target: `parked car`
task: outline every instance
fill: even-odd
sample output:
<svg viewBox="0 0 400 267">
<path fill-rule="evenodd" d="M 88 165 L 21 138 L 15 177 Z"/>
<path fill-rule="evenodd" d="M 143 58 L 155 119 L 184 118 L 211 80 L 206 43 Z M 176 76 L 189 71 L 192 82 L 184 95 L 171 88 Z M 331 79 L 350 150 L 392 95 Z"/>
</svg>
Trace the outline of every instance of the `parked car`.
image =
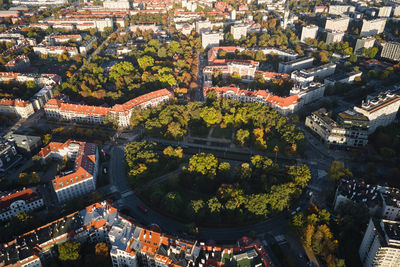
<svg viewBox="0 0 400 267">
<path fill-rule="evenodd" d="M 145 215 L 148 211 L 149 210 L 140 204 L 137 204 L 137 208 L 142 212 L 143 212 Z"/>
</svg>

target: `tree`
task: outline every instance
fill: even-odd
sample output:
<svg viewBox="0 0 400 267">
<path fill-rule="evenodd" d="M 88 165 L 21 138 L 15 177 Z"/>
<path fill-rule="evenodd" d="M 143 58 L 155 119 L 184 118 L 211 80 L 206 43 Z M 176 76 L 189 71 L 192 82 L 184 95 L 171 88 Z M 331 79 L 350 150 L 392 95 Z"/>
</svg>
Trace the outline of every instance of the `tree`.
<svg viewBox="0 0 400 267">
<path fill-rule="evenodd" d="M 208 126 L 209 126 L 220 123 L 222 119 L 222 116 L 220 111 L 215 109 L 214 107 L 205 107 L 201 110 L 200 115 L 201 117 Z"/>
<path fill-rule="evenodd" d="M 328 177 L 332 178 L 330 179 L 338 180 L 345 177 L 351 177 L 352 175 L 351 171 L 347 168 L 345 168 L 344 163 L 339 161 L 333 161 L 328 171 Z"/>
<path fill-rule="evenodd" d="M 128 75 L 134 72 L 135 70 L 135 69 L 132 63 L 127 61 L 123 61 L 123 62 L 113 65 L 109 74 L 110 80 L 115 82 L 116 81 L 120 79 L 120 78 Z"/>
<path fill-rule="evenodd" d="M 20 184 L 25 186 L 29 184 L 30 182 L 30 177 L 31 179 L 30 175 L 29 175 L 26 173 L 22 172 L 19 174 L 18 181 Z"/>
<path fill-rule="evenodd" d="M 173 214 L 177 214 L 181 211 L 183 204 L 183 200 L 178 192 L 169 192 L 164 198 L 162 204 L 163 208 L 169 212 Z"/>
<path fill-rule="evenodd" d="M 43 145 L 45 145 L 49 144 L 50 141 L 52 137 L 50 134 L 45 134 L 42 138 Z"/>
<path fill-rule="evenodd" d="M 110 250 L 106 243 L 102 242 L 95 244 L 95 254 L 96 256 L 102 258 L 100 259 L 105 259 L 109 257 L 109 250 Z"/>
<path fill-rule="evenodd" d="M 215 177 L 218 164 L 218 161 L 213 154 L 207 153 L 198 153 L 200 154 L 196 154 L 189 159 L 189 166 L 188 171 L 193 173 L 198 174 L 212 178 L 214 178 Z"/>
<path fill-rule="evenodd" d="M 183 157 L 183 149 L 180 147 L 174 148 L 170 146 L 167 146 L 163 151 L 163 155 L 169 158 L 176 159 L 182 159 Z"/>
<path fill-rule="evenodd" d="M 311 172 L 307 165 L 293 165 L 295 166 L 290 166 L 288 170 L 288 175 L 293 179 L 294 183 L 302 188 L 304 188 L 307 184 L 308 182 L 311 178 Z"/>
<path fill-rule="evenodd" d="M 214 197 L 208 200 L 208 207 L 211 212 L 211 213 L 215 214 L 213 213 L 220 213 L 221 209 L 222 209 L 222 205 L 218 199 L 219 198 Z"/>
<path fill-rule="evenodd" d="M 68 242 L 63 243 L 58 246 L 59 258 L 60 260 L 65 261 L 74 261 L 78 259 L 80 255 L 80 243 L 73 241 L 66 241 Z"/>
<path fill-rule="evenodd" d="M 169 86 L 173 86 L 177 84 L 176 80 L 172 74 L 172 70 L 171 69 L 167 67 L 164 67 L 158 70 L 158 77 L 159 81 L 163 83 L 167 83 Z"/>
<path fill-rule="evenodd" d="M 28 89 L 35 89 L 36 87 L 36 82 L 32 80 L 28 80 L 30 81 L 27 81 L 26 85 Z"/>
<path fill-rule="evenodd" d="M 246 180 L 250 179 L 252 174 L 252 170 L 250 166 L 251 165 L 247 163 L 243 163 L 238 167 L 237 172 L 237 174 L 240 179 Z"/>
<path fill-rule="evenodd" d="M 249 140 L 250 136 L 250 132 L 248 130 L 242 129 L 240 129 L 236 132 L 235 139 L 240 145 L 244 145 Z"/>
<path fill-rule="evenodd" d="M 158 50 L 157 55 L 158 57 L 162 58 L 166 58 L 167 56 L 167 49 L 164 47 L 162 47 Z"/>
<path fill-rule="evenodd" d="M 218 172 L 220 176 L 225 177 L 229 177 L 231 173 L 231 166 L 229 162 L 221 162 L 218 167 Z"/>
<path fill-rule="evenodd" d="M 146 55 L 142 57 L 137 60 L 140 68 L 145 71 L 148 68 L 153 66 L 154 64 L 154 59 L 150 56 Z"/>
<path fill-rule="evenodd" d="M 200 200 L 191 200 L 188 205 L 188 214 L 192 216 L 201 217 L 205 215 L 205 203 L 203 200 L 199 199 Z"/>
</svg>

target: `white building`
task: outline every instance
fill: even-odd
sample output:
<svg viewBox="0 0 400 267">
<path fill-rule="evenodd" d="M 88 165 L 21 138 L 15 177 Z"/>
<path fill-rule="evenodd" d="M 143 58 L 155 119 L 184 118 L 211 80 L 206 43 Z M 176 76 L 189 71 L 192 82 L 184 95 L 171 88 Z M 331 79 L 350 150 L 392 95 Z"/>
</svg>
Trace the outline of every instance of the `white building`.
<svg viewBox="0 0 400 267">
<path fill-rule="evenodd" d="M 65 157 L 75 162 L 73 170 L 70 170 L 63 174 L 55 177 L 52 181 L 53 189 L 57 196 L 58 201 L 61 203 L 65 202 L 69 199 L 79 197 L 95 190 L 99 164 L 99 157 L 97 145 L 90 143 L 69 140 L 65 143 L 51 142 L 37 154 L 43 159 L 48 157 L 62 159 Z"/>
<path fill-rule="evenodd" d="M 208 32 L 212 30 L 212 26 L 210 21 L 208 20 L 199 20 L 195 22 L 195 28 L 197 33 L 202 34 L 204 32 Z"/>
<path fill-rule="evenodd" d="M 19 71 L 24 69 L 28 67 L 30 67 L 30 58 L 24 55 L 20 55 L 8 62 L 7 63 L 5 66 L 7 71 Z"/>
<path fill-rule="evenodd" d="M 34 110 L 32 105 L 29 101 L 25 101 L 17 99 L 14 100 L 10 99 L 0 99 L 0 113 L 10 114 L 14 114 L 18 117 L 25 118 L 27 118 L 33 114 L 34 114 Z"/>
<path fill-rule="evenodd" d="M 359 251 L 359 256 L 364 267 L 383 266 L 400 266 L 400 221 L 392 221 L 388 220 L 371 218 L 363 238 Z"/>
<path fill-rule="evenodd" d="M 43 199 L 38 189 L 34 187 L 6 194 L 0 195 L 0 221 L 5 221 L 10 219 L 16 215 L 22 213 L 26 213 L 40 208 L 44 206 Z"/>
<path fill-rule="evenodd" d="M 342 31 L 328 31 L 326 37 L 326 44 L 328 44 L 340 42 L 343 40 L 344 36 L 344 32 Z"/>
<path fill-rule="evenodd" d="M 324 82 L 327 85 L 333 85 L 337 83 L 353 83 L 354 81 L 357 77 L 361 77 L 362 73 L 361 71 L 353 71 L 349 73 L 339 73 L 325 79 Z"/>
<path fill-rule="evenodd" d="M 318 26 L 314 25 L 310 25 L 302 28 L 301 39 L 300 39 L 303 43 L 308 38 L 312 39 L 316 39 L 317 34 L 318 30 Z"/>
<path fill-rule="evenodd" d="M 381 215 L 383 219 L 392 220 L 399 220 L 400 216 L 400 190 L 396 188 L 383 187 L 380 189 L 383 202 L 382 209 L 382 213 Z"/>
<path fill-rule="evenodd" d="M 247 31 L 248 27 L 246 25 L 240 24 L 233 24 L 235 25 L 231 25 L 230 33 L 232 34 L 234 39 L 237 40 L 238 40 L 243 37 L 246 37 L 247 35 Z"/>
<path fill-rule="evenodd" d="M 334 15 L 342 15 L 347 13 L 351 13 L 355 11 L 355 7 L 350 5 L 330 5 L 329 8 L 329 14 Z"/>
<path fill-rule="evenodd" d="M 54 56 L 60 55 L 66 52 L 70 57 L 80 54 L 77 47 L 63 46 L 34 46 L 33 49 L 34 53 L 40 55 L 56 55 Z"/>
<path fill-rule="evenodd" d="M 304 58 L 299 58 L 291 61 L 285 62 L 280 62 L 279 65 L 278 72 L 283 73 L 290 73 L 294 70 L 297 70 L 311 67 L 313 63 L 313 57 L 302 57 Z"/>
<path fill-rule="evenodd" d="M 357 39 L 356 44 L 354 50 L 355 53 L 359 53 L 360 52 L 362 48 L 368 49 L 373 47 L 375 43 L 375 38 L 373 37 L 364 37 L 360 39 Z"/>
<path fill-rule="evenodd" d="M 378 9 L 378 15 L 376 16 L 381 17 L 390 17 L 392 12 L 392 7 L 390 6 L 382 6 L 384 7 L 380 7 L 376 8 Z"/>
<path fill-rule="evenodd" d="M 370 20 L 363 19 L 362 27 L 361 32 L 360 34 L 363 36 L 370 36 L 382 33 L 384 30 L 386 23 L 387 18 L 382 18 L 378 19 Z"/>
<path fill-rule="evenodd" d="M 208 49 L 214 46 L 219 46 L 221 40 L 222 41 L 224 39 L 224 35 L 222 31 L 218 32 L 203 32 L 201 35 L 202 42 L 202 46 L 204 49 Z"/>
<path fill-rule="evenodd" d="M 103 7 L 106 9 L 112 9 L 116 10 L 120 9 L 125 10 L 129 10 L 130 8 L 130 2 L 125 0 L 117 0 L 115 1 L 111 0 L 107 0 L 103 2 Z"/>
<path fill-rule="evenodd" d="M 361 114 L 349 110 L 341 113 L 338 116 L 343 118 L 338 122 L 334 121 L 326 110 L 322 109 L 312 113 L 311 115 L 306 117 L 305 125 L 311 129 L 314 133 L 318 135 L 323 143 L 327 146 L 333 148 L 351 148 L 364 147 L 368 142 L 368 119 Z"/>
<path fill-rule="evenodd" d="M 381 53 L 381 57 L 390 59 L 391 60 L 396 61 L 400 61 L 400 43 L 398 42 L 387 42 L 382 44 L 383 47 Z"/>
<path fill-rule="evenodd" d="M 310 83 L 302 85 L 294 85 L 293 87 L 290 91 L 290 95 L 298 95 L 299 98 L 300 108 L 307 104 L 317 101 L 323 97 L 325 90 L 326 86 L 322 84 L 317 82 L 310 82 Z"/>
<path fill-rule="evenodd" d="M 332 63 L 328 63 L 320 66 L 314 67 L 313 68 L 297 70 L 292 72 L 291 77 L 291 78 L 297 82 L 301 83 L 309 81 L 313 81 L 314 79 L 310 80 L 306 78 L 313 77 L 311 78 L 318 77 L 324 78 L 334 74 L 336 68 L 336 64 Z"/>
<path fill-rule="evenodd" d="M 12 4 L 15 5 L 35 6 L 61 6 L 66 4 L 69 2 L 66 0 L 13 0 Z"/>
<path fill-rule="evenodd" d="M 382 126 L 386 126 L 392 123 L 395 119 L 400 106 L 400 96 L 392 92 L 388 91 L 384 93 L 380 93 L 377 97 L 367 97 L 367 100 L 362 102 L 361 107 L 354 107 L 354 110 L 364 115 L 368 118 L 370 122 L 370 126 L 369 131 L 371 133 L 375 131 L 378 127 Z"/>
<path fill-rule="evenodd" d="M 93 45 L 97 40 L 98 39 L 94 36 L 91 37 L 80 45 L 79 48 L 79 52 L 82 54 L 86 54 L 93 46 Z"/>
<path fill-rule="evenodd" d="M 347 31 L 350 20 L 350 18 L 346 16 L 342 16 L 344 17 L 332 18 L 327 18 L 325 24 L 325 30 L 338 31 L 346 32 Z"/>
<path fill-rule="evenodd" d="M 95 29 L 102 32 L 105 28 L 109 28 L 113 29 L 114 25 L 114 23 L 113 19 L 108 17 L 96 18 L 84 18 L 78 17 L 80 18 L 51 18 L 47 20 L 47 23 L 51 25 L 70 25 L 75 26 L 78 30 Z"/>
</svg>

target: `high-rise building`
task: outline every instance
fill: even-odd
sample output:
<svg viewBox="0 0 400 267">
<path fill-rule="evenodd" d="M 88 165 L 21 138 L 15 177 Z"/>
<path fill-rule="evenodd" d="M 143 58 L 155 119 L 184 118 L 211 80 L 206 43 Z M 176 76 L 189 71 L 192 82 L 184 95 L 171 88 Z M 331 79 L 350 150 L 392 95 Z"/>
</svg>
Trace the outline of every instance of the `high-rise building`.
<svg viewBox="0 0 400 267">
<path fill-rule="evenodd" d="M 289 73 L 294 70 L 297 70 L 311 67 L 313 63 L 313 57 L 302 57 L 304 58 L 299 58 L 291 61 L 285 62 L 281 62 L 279 63 L 278 72 L 283 73 Z"/>
<path fill-rule="evenodd" d="M 247 35 L 247 31 L 248 27 L 246 25 L 242 24 L 234 24 L 236 25 L 231 25 L 231 27 L 230 31 L 233 36 L 233 37 L 235 40 L 239 40 L 240 38 L 248 36 Z"/>
<path fill-rule="evenodd" d="M 387 18 L 378 18 L 380 19 L 368 20 L 364 19 L 362 25 L 361 33 L 359 33 L 363 36 L 370 36 L 382 33 L 384 30 L 386 23 Z"/>
<path fill-rule="evenodd" d="M 318 26 L 314 25 L 310 25 L 302 28 L 301 41 L 303 42 L 308 38 L 315 39 L 317 35 L 318 30 Z"/>
<path fill-rule="evenodd" d="M 215 46 L 219 46 L 221 40 L 222 41 L 224 38 L 224 36 L 222 31 L 217 31 L 219 32 L 204 32 L 201 34 L 202 40 L 202 47 L 205 49 L 207 49 Z"/>
<path fill-rule="evenodd" d="M 332 18 L 327 18 L 325 24 L 325 30 L 340 31 L 346 32 L 347 31 L 350 20 L 350 18 L 346 16 L 342 17 Z"/>
<path fill-rule="evenodd" d="M 384 92 L 386 93 L 381 93 L 377 96 L 373 97 L 367 97 L 367 100 L 363 101 L 360 107 L 354 107 L 354 110 L 364 115 L 368 118 L 370 122 L 370 126 L 369 131 L 371 133 L 375 131 L 378 127 L 382 126 L 386 126 L 392 123 L 395 119 L 400 106 L 400 96 L 390 91 Z"/>
<path fill-rule="evenodd" d="M 376 16 L 381 17 L 389 17 L 391 16 L 392 8 L 391 6 L 384 6 L 382 7 L 378 7 L 378 15 Z"/>
<path fill-rule="evenodd" d="M 383 266 L 400 266 L 400 222 L 382 219 L 371 218 L 361 244 L 359 251 L 359 256 L 364 267 Z"/>
<path fill-rule="evenodd" d="M 329 14 L 334 15 L 342 15 L 346 13 L 350 13 L 355 11 L 355 7 L 350 5 L 330 5 L 329 8 Z"/>
<path fill-rule="evenodd" d="M 340 42 L 342 41 L 344 36 L 344 32 L 342 31 L 328 31 L 326 37 L 326 44 L 328 44 Z"/>
<path fill-rule="evenodd" d="M 396 61 L 400 61 L 400 43 L 398 42 L 387 42 L 383 44 L 382 43 L 383 48 L 381 53 L 381 57 L 390 59 L 391 60 Z"/>
<path fill-rule="evenodd" d="M 368 49 L 373 47 L 375 43 L 375 38 L 371 37 L 364 37 L 360 39 L 357 39 L 356 44 L 354 50 L 355 53 L 359 53 L 360 52 L 362 48 L 364 48 Z"/>
</svg>

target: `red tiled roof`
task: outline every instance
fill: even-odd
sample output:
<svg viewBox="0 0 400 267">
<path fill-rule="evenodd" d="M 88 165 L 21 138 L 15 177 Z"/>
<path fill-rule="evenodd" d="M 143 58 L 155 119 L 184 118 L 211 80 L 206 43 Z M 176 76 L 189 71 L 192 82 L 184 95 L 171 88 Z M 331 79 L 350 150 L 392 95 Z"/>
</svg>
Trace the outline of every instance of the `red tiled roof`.
<svg viewBox="0 0 400 267">
<path fill-rule="evenodd" d="M 8 208 L 14 202 L 18 200 L 23 200 L 29 202 L 39 199 L 41 196 L 39 192 L 34 187 L 32 188 L 28 188 L 11 194 L 0 198 L 0 211 L 1 211 Z"/>
<path fill-rule="evenodd" d="M 25 107 L 30 104 L 30 102 L 17 99 L 14 100 L 10 99 L 0 99 L 0 105 L 3 106 L 8 106 L 21 107 Z"/>
</svg>

